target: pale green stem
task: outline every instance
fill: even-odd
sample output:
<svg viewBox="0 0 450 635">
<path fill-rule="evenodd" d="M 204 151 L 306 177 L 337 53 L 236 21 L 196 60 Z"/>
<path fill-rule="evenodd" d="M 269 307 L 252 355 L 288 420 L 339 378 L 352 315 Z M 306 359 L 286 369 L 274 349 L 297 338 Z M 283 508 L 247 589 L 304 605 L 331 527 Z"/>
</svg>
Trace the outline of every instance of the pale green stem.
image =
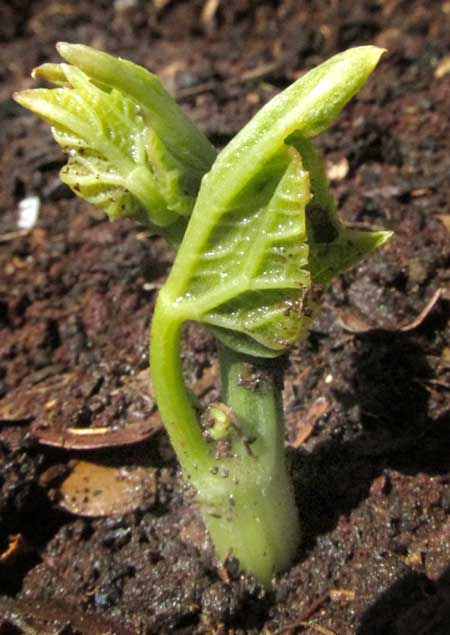
<svg viewBox="0 0 450 635">
<path fill-rule="evenodd" d="M 153 391 L 157 401 L 161 416 L 186 477 L 190 479 L 199 472 L 203 474 L 211 465 L 208 446 L 202 434 L 197 415 L 193 408 L 193 404 L 184 382 L 181 364 L 180 340 L 182 321 L 171 320 L 160 296 L 156 305 L 152 323 L 150 348 L 151 376 Z"/>
<path fill-rule="evenodd" d="M 207 442 L 183 379 L 180 357 L 180 343 L 181 321 L 170 319 L 170 312 L 161 296 L 156 306 L 152 327 L 151 350 L 151 366 L 153 390 L 164 422 L 186 477 L 196 490 L 198 502 L 219 558 L 222 559 L 231 554 L 239 560 L 242 570 L 252 574 L 264 585 L 269 586 L 273 574 L 286 568 L 291 562 L 297 548 L 300 536 L 298 518 L 292 488 L 286 467 L 284 452 L 284 432 L 279 383 L 273 370 L 254 359 L 234 352 L 224 347 L 220 348 L 223 400 L 230 409 L 233 422 L 229 438 L 220 446 L 214 442 Z"/>
<path fill-rule="evenodd" d="M 274 573 L 285 570 L 292 562 L 300 541 L 300 526 L 291 482 L 286 465 L 284 442 L 284 419 L 282 410 L 280 381 L 282 372 L 276 368 L 276 362 L 266 363 L 238 353 L 220 344 L 219 355 L 222 383 L 222 399 L 235 415 L 241 431 L 234 438 L 232 449 L 233 456 L 222 468 L 229 469 L 228 480 L 217 515 L 206 514 L 205 519 L 220 558 L 230 551 L 237 557 L 243 570 L 254 574 L 259 581 L 268 586 Z"/>
</svg>

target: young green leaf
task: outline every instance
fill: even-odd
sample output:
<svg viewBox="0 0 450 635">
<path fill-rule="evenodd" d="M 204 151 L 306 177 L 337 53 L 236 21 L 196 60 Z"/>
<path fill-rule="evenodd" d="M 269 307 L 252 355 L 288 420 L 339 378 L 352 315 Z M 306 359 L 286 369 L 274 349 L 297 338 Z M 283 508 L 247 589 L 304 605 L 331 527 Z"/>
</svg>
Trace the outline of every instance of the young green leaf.
<svg viewBox="0 0 450 635">
<path fill-rule="evenodd" d="M 306 209 L 307 240 L 309 247 L 309 269 L 313 283 L 317 285 L 327 285 L 334 277 L 355 265 L 372 251 L 391 237 L 392 231 L 356 231 L 348 228 L 339 221 L 336 214 L 336 202 L 329 190 L 329 185 L 324 166 L 319 154 L 311 142 L 300 133 L 295 133 L 287 139 L 299 152 L 310 178 L 312 197 Z"/>
<path fill-rule="evenodd" d="M 387 233 L 370 234 L 348 230 L 336 218 L 335 203 L 330 193 L 321 161 L 307 138 L 321 131 L 333 121 L 343 106 L 363 84 L 379 59 L 382 50 L 372 47 L 360 47 L 335 56 L 303 77 L 267 104 L 221 153 L 203 181 L 193 214 L 169 279 L 162 291 L 160 300 L 175 319 L 200 321 L 213 327 L 215 334 L 230 347 L 247 354 L 270 357 L 284 352 L 306 333 L 316 307 L 315 299 L 320 288 L 340 272 L 356 262 L 388 237 Z"/>
<path fill-rule="evenodd" d="M 45 64 L 35 69 L 33 76 L 54 83 L 58 88 L 27 90 L 15 95 L 16 100 L 52 124 L 55 139 L 69 155 L 68 163 L 61 172 L 61 179 L 79 195 L 107 212 L 111 220 L 125 216 L 133 217 L 172 239 L 180 239 L 192 209 L 202 176 L 209 168 L 215 157 L 215 151 L 204 136 L 183 113 L 155 76 L 139 66 L 82 45 L 60 44 L 58 48 L 61 54 L 74 64 Z"/>
<path fill-rule="evenodd" d="M 308 328 L 311 318 L 311 311 L 307 311 L 311 281 L 308 269 L 308 247 L 306 241 L 306 227 L 305 210 L 310 198 L 308 173 L 303 169 L 300 155 L 295 149 L 286 147 L 273 159 L 260 176 L 261 180 L 255 183 L 234 202 L 233 209 L 219 220 L 211 233 L 207 251 L 203 253 L 193 274 L 188 293 L 199 300 L 192 307 L 203 322 L 227 331 L 236 332 L 249 336 L 266 351 L 283 351 L 295 342 Z"/>
</svg>

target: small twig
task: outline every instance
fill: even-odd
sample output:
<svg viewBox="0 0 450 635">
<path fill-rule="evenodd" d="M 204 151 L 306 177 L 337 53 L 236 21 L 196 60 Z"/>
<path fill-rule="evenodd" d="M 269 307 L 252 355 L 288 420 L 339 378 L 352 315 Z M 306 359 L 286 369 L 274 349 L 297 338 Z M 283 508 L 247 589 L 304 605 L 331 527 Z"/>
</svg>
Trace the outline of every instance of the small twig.
<svg viewBox="0 0 450 635">
<path fill-rule="evenodd" d="M 281 635 L 299 627 L 304 626 L 308 619 L 322 607 L 330 598 L 329 592 L 319 598 L 310 605 L 304 612 L 300 618 L 281 627 L 276 630 L 272 635 Z"/>
<path fill-rule="evenodd" d="M 324 626 L 309 621 L 312 616 L 320 609 L 322 608 L 327 601 L 338 601 L 344 599 L 347 601 L 355 599 L 355 593 L 353 590 L 343 589 L 330 589 L 327 593 L 320 597 L 305 610 L 299 619 L 282 626 L 272 633 L 272 635 L 282 635 L 298 628 L 311 628 L 325 635 L 337 635 L 337 633 Z"/>
<path fill-rule="evenodd" d="M 440 298 L 443 290 L 440 288 L 435 291 L 432 297 L 421 312 L 419 314 L 413 321 L 409 323 L 399 327 L 399 331 L 406 332 L 413 330 L 419 326 L 425 319 L 433 308 Z"/>
</svg>

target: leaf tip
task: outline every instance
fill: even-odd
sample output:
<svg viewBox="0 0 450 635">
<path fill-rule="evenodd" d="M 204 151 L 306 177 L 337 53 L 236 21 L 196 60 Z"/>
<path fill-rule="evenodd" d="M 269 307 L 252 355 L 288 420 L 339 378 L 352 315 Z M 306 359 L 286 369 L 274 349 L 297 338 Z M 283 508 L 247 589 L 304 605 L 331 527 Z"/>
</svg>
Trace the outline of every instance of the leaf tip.
<svg viewBox="0 0 450 635">
<path fill-rule="evenodd" d="M 20 105 L 25 108 L 29 109 L 33 99 L 33 89 L 27 89 L 20 91 L 15 91 L 12 96 L 13 100 Z"/>
<path fill-rule="evenodd" d="M 360 69 L 361 74 L 365 81 L 375 69 L 381 57 L 386 51 L 386 49 L 373 45 L 364 45 L 349 49 L 342 54 L 344 58 L 346 57 L 352 63 L 356 64 Z"/>
<path fill-rule="evenodd" d="M 356 250 L 357 255 L 356 260 L 357 261 L 369 254 L 376 249 L 380 247 L 390 239 L 394 232 L 382 230 L 378 231 L 364 231 L 345 228 L 344 232 L 346 237 Z"/>
<path fill-rule="evenodd" d="M 75 66 L 78 66 L 77 62 L 79 58 L 85 51 L 90 49 L 90 47 L 81 44 L 77 44 L 59 41 L 56 45 L 56 48 L 60 56 L 66 61 Z"/>
<path fill-rule="evenodd" d="M 46 80 L 48 79 L 48 71 L 49 67 L 53 67 L 57 65 L 43 64 L 34 68 L 31 73 L 31 77 L 35 80 L 43 79 Z"/>
<path fill-rule="evenodd" d="M 66 59 L 66 57 L 73 49 L 75 45 L 71 44 L 67 42 L 60 41 L 56 43 L 56 48 L 58 52 L 63 59 Z"/>
<path fill-rule="evenodd" d="M 375 68 L 383 54 L 387 52 L 387 49 L 373 45 L 370 45 L 365 48 L 369 49 L 368 52 L 368 57 L 372 64 L 373 68 Z"/>
<path fill-rule="evenodd" d="M 394 232 L 389 230 L 381 231 L 374 232 L 374 237 L 375 247 L 379 247 L 386 243 L 394 234 Z"/>
</svg>

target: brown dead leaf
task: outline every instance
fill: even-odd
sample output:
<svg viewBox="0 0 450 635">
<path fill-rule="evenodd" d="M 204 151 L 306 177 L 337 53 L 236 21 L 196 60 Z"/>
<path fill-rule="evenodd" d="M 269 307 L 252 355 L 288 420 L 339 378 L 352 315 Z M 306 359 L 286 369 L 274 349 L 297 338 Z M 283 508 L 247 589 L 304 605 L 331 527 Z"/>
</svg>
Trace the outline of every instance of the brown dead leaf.
<svg viewBox="0 0 450 635">
<path fill-rule="evenodd" d="M 99 517 L 129 513 L 144 505 L 148 506 L 154 504 L 156 497 L 156 490 L 157 484 L 155 468 L 147 464 L 134 464 L 122 465 L 107 463 L 95 463 L 91 461 L 79 461 L 70 474 L 63 482 L 59 489 L 59 505 L 64 509 L 75 515 L 91 517 Z"/>
<path fill-rule="evenodd" d="M 155 414 L 145 421 L 141 421 L 128 424 L 126 427 L 114 429 L 109 427 L 89 428 L 70 428 L 59 430 L 40 428 L 36 428 L 31 431 L 40 444 L 72 450 L 91 450 L 136 444 L 148 439 L 162 428 L 162 424 L 159 415 Z"/>
<path fill-rule="evenodd" d="M 335 311 L 338 324 L 345 330 L 351 333 L 360 334 L 365 333 L 373 329 L 374 325 L 360 312 L 354 309 L 339 309 Z"/>
</svg>

